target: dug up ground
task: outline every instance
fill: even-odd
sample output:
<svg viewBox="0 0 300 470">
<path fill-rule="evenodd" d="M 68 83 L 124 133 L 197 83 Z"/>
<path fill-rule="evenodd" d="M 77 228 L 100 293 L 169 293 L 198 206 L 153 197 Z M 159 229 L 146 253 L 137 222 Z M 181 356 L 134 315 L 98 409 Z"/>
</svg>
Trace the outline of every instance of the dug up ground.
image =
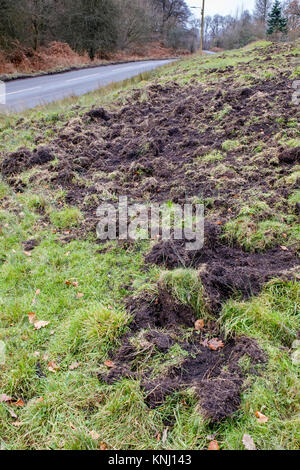
<svg viewBox="0 0 300 470">
<path fill-rule="evenodd" d="M 75 99 L 0 119 L 1 184 L 0 239 L 1 282 L 0 305 L 2 360 L 0 367 L 0 444 L 2 449 L 246 449 L 297 449 L 299 445 L 299 365 L 300 361 L 299 286 L 300 147 L 299 130 L 299 107 L 293 101 L 293 82 L 299 75 L 299 43 L 273 44 L 267 42 L 211 57 L 193 56 L 136 79 Z M 131 201 L 175 203 L 193 202 L 205 204 L 205 243 L 203 249 L 189 253 L 179 241 L 137 241 L 100 243 L 96 238 L 96 209 L 102 201 L 116 204 L 120 195 L 127 195 Z"/>
</svg>

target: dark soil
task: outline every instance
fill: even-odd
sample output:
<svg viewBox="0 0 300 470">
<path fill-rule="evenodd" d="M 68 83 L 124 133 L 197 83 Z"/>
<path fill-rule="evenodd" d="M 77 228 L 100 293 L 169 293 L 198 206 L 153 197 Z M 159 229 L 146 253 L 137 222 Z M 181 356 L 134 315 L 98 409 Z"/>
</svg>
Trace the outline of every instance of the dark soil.
<svg viewBox="0 0 300 470">
<path fill-rule="evenodd" d="M 237 338 L 226 341 L 222 338 L 217 326 L 212 322 L 208 323 L 207 327 L 200 332 L 191 331 L 188 336 L 183 327 L 192 326 L 196 319 L 192 310 L 188 307 L 179 303 L 167 291 L 161 290 L 154 300 L 147 296 L 133 297 L 128 300 L 128 310 L 134 313 L 134 318 L 130 326 L 131 332 L 123 338 L 122 345 L 117 352 L 112 355 L 113 366 L 107 374 L 101 374 L 99 378 L 110 384 L 125 378 L 140 379 L 142 387 L 146 394 L 146 402 L 151 409 L 162 405 L 167 396 L 182 390 L 193 387 L 199 399 L 202 411 L 211 422 L 217 422 L 233 414 L 239 407 L 245 376 L 239 361 L 245 357 L 250 359 L 251 365 L 247 373 L 257 374 L 259 370 L 257 366 L 265 363 L 267 358 L 254 340 L 244 337 Z M 171 366 L 163 376 L 153 377 L 151 368 L 149 368 L 149 358 L 161 353 L 165 354 L 175 343 L 179 344 L 182 350 L 186 351 L 187 357 L 182 360 L 175 366 Z M 224 346 L 217 350 L 212 350 L 207 346 L 209 339 L 217 337 L 224 340 Z M 134 346 L 132 340 L 139 338 L 139 347 Z M 140 337 L 140 331 L 145 329 L 146 330 Z"/>
<path fill-rule="evenodd" d="M 55 159 L 55 156 L 52 154 L 50 149 L 46 147 L 40 147 L 42 148 L 36 149 L 32 152 L 26 148 L 22 148 L 17 151 L 9 155 L 3 162 L 2 167 L 2 171 L 3 175 L 8 176 L 15 175 L 19 173 L 32 168 L 37 165 L 43 165 Z"/>
<path fill-rule="evenodd" d="M 162 328 L 175 327 L 178 325 L 184 325 L 188 327 L 192 327 L 195 321 L 194 312 L 189 306 L 185 306 L 175 301 L 173 297 L 167 292 L 161 289 L 159 295 L 152 303 L 150 297 L 148 302 L 145 298 L 130 299 L 130 303 L 128 305 L 129 312 L 134 314 L 133 320 L 130 326 L 131 330 L 136 331 L 144 328 L 148 329 L 157 328 Z"/>
<path fill-rule="evenodd" d="M 197 251 L 186 251 L 184 241 L 170 240 L 156 244 L 145 257 L 146 263 L 159 265 L 171 269 L 179 267 L 190 267 L 197 268 L 212 312 L 216 313 L 220 310 L 222 303 L 234 295 L 246 299 L 259 294 L 264 284 L 272 278 L 284 278 L 289 279 L 293 278 L 300 265 L 298 256 L 292 252 L 284 250 L 280 247 L 268 250 L 263 253 L 251 253 L 223 244 L 220 238 L 220 228 L 206 222 L 205 231 L 205 240 L 204 247 Z"/>
</svg>

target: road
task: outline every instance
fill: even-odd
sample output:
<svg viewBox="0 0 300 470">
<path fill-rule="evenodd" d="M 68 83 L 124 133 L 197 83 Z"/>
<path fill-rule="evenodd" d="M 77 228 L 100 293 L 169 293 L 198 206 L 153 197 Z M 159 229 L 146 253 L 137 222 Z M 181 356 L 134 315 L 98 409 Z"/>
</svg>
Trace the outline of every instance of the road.
<svg viewBox="0 0 300 470">
<path fill-rule="evenodd" d="M 173 61 L 174 60 L 156 60 L 97 67 L 52 75 L 47 75 L 34 78 L 29 78 L 11 81 L 6 83 L 6 105 L 0 105 L 0 111 L 20 111 L 62 99 L 73 95 L 78 96 L 97 89 L 113 82 L 119 82 L 137 75 L 144 72 L 149 71 Z"/>
</svg>

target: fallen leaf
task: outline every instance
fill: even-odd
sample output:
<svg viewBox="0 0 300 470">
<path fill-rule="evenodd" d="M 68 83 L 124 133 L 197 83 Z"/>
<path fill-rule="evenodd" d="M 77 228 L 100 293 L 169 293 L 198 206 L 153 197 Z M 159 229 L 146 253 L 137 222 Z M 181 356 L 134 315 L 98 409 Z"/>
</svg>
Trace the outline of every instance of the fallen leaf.
<svg viewBox="0 0 300 470">
<path fill-rule="evenodd" d="M 212 338 L 214 339 L 209 340 L 207 344 L 207 347 L 212 350 L 215 351 L 216 351 L 220 349 L 224 348 L 224 343 L 220 340 L 217 338 Z"/>
<path fill-rule="evenodd" d="M 75 281 L 73 283 L 72 281 L 72 286 L 77 287 L 79 286 L 79 283 Z"/>
<path fill-rule="evenodd" d="M 24 251 L 24 253 L 27 257 L 31 257 L 32 255 L 32 253 L 27 251 Z"/>
<path fill-rule="evenodd" d="M 35 403 L 40 403 L 44 401 L 44 399 L 45 398 L 41 397 L 37 399 L 36 399 Z"/>
<path fill-rule="evenodd" d="M 219 451 L 220 449 L 220 448 L 217 441 L 215 440 L 214 440 L 210 442 L 208 448 L 208 450 L 215 450 Z"/>
<path fill-rule="evenodd" d="M 200 331 L 200 330 L 204 329 L 205 324 L 203 319 L 200 319 L 196 321 L 195 324 L 195 329 L 196 331 Z"/>
<path fill-rule="evenodd" d="M 76 430 L 76 428 L 73 424 L 72 422 L 68 423 L 70 424 L 71 429 Z"/>
<path fill-rule="evenodd" d="M 99 440 L 100 436 L 96 431 L 93 430 L 89 432 L 89 433 L 93 440 Z"/>
<path fill-rule="evenodd" d="M 100 450 L 104 450 L 103 451 L 107 450 L 108 447 L 106 443 L 105 442 L 101 442 L 100 445 Z"/>
<path fill-rule="evenodd" d="M 71 364 L 69 368 L 70 370 L 74 370 L 78 368 L 80 365 L 78 362 L 75 362 Z"/>
<path fill-rule="evenodd" d="M 155 437 L 156 437 L 157 442 L 160 442 L 161 440 L 161 433 L 157 433 Z"/>
<path fill-rule="evenodd" d="M 0 402 L 4 402 L 5 403 L 10 402 L 12 401 L 12 397 L 9 396 L 5 394 L 1 394 L 3 395 L 0 395 Z"/>
<path fill-rule="evenodd" d="M 247 450 L 256 450 L 256 447 L 253 438 L 248 434 L 244 434 L 242 441 L 244 446 Z"/>
<path fill-rule="evenodd" d="M 37 289 L 35 295 L 36 296 L 38 296 L 40 293 L 41 292 L 40 289 Z"/>
<path fill-rule="evenodd" d="M 112 368 L 116 365 L 111 361 L 106 361 L 104 364 L 105 366 L 109 368 Z"/>
<path fill-rule="evenodd" d="M 51 336 L 55 334 L 55 330 L 51 330 L 50 333 Z"/>
<path fill-rule="evenodd" d="M 77 296 L 75 296 L 79 299 L 83 297 L 85 295 L 82 293 L 77 293 Z"/>
<path fill-rule="evenodd" d="M 288 248 L 285 246 L 281 246 L 280 248 L 284 251 L 288 251 Z"/>
<path fill-rule="evenodd" d="M 255 415 L 258 419 L 256 420 L 260 423 L 264 423 L 268 422 L 269 418 L 260 412 L 258 411 L 256 411 Z"/>
<path fill-rule="evenodd" d="M 21 422 L 15 421 L 17 422 L 12 423 L 13 426 L 18 427 L 22 426 L 24 424 Z"/>
<path fill-rule="evenodd" d="M 53 361 L 52 361 L 48 363 L 48 369 L 49 371 L 54 373 L 59 370 L 60 370 L 60 366 L 59 366 Z"/>
<path fill-rule="evenodd" d="M 17 401 L 12 404 L 15 406 L 20 407 L 24 407 L 24 401 L 22 399 L 18 399 Z"/>
<path fill-rule="evenodd" d="M 29 322 L 32 324 L 34 324 L 35 318 L 36 318 L 36 314 L 33 312 L 29 312 L 28 315 Z"/>
<path fill-rule="evenodd" d="M 51 322 L 47 321 L 36 321 L 38 322 L 34 322 L 34 324 L 35 330 L 39 330 L 47 326 Z"/>
</svg>

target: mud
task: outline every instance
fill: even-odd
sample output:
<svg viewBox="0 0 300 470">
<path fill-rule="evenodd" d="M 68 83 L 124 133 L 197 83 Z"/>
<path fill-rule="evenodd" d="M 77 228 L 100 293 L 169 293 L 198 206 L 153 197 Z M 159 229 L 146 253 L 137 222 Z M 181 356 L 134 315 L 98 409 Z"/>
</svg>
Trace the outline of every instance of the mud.
<svg viewBox="0 0 300 470">
<path fill-rule="evenodd" d="M 174 327 L 182 325 L 189 327 L 193 326 L 195 321 L 194 312 L 189 306 L 185 306 L 175 301 L 167 291 L 160 289 L 159 294 L 152 302 L 150 293 L 148 297 L 130 299 L 130 303 L 128 303 L 128 310 L 130 313 L 134 313 L 133 320 L 130 326 L 131 331 L 137 331 L 146 328 L 163 328 Z"/>
<path fill-rule="evenodd" d="M 200 333 L 190 328 L 195 323 L 195 315 L 192 310 L 174 299 L 168 292 L 161 290 L 157 296 L 151 299 L 150 295 L 128 298 L 128 309 L 134 316 L 130 327 L 131 331 L 123 338 L 121 347 L 112 355 L 113 366 L 108 373 L 99 374 L 99 379 L 111 384 L 124 378 L 140 380 L 141 386 L 145 393 L 145 401 L 150 408 L 156 408 L 163 404 L 168 396 L 192 387 L 199 400 L 200 411 L 213 423 L 232 415 L 239 407 L 246 373 L 241 368 L 240 359 L 248 358 L 251 364 L 247 373 L 256 375 L 268 358 L 254 340 L 246 337 L 234 338 L 226 341 L 222 336 L 216 324 L 209 322 Z M 176 343 L 186 353 L 186 357 L 179 359 L 178 364 L 170 366 L 163 375 L 153 376 L 153 371 L 149 364 L 149 360 L 161 354 L 162 366 L 166 367 L 165 362 L 165 355 Z M 216 350 L 210 349 L 208 345 L 210 339 L 217 337 L 223 341 L 223 346 Z"/>
<path fill-rule="evenodd" d="M 204 288 L 210 310 L 216 314 L 220 310 L 222 303 L 234 296 L 245 299 L 259 294 L 264 284 L 273 278 L 294 279 L 300 265 L 298 256 L 291 251 L 285 250 L 281 247 L 270 249 L 262 253 L 252 253 L 246 252 L 237 247 L 230 247 L 222 242 L 220 227 L 206 222 L 204 246 L 200 251 L 186 251 L 184 241 L 170 240 L 156 244 L 145 257 L 145 263 L 154 264 L 170 269 L 181 267 L 191 267 L 197 269 Z"/>
</svg>

